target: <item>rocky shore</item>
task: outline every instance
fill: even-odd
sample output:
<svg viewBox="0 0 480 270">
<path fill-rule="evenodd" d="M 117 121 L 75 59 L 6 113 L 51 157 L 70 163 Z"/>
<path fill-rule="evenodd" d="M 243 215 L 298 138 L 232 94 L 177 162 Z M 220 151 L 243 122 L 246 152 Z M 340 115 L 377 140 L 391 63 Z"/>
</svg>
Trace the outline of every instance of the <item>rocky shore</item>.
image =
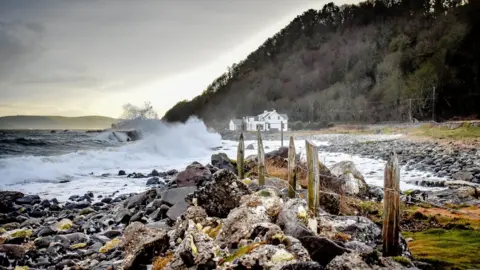
<svg viewBox="0 0 480 270">
<path fill-rule="evenodd" d="M 246 171 L 250 178 L 239 180 L 235 174 L 236 163 L 224 154 L 212 155 L 211 164 L 204 165 L 195 162 L 181 171 L 160 172 L 152 171 L 149 181 L 150 190 L 137 194 L 115 194 L 102 198 L 90 193 L 79 196 L 72 196 L 69 201 L 63 204 L 54 199 L 46 200 L 34 195 L 27 195 L 12 191 L 0 191 L 0 269 L 173 269 L 281 269 L 285 270 L 302 269 L 416 269 L 433 269 L 431 264 L 414 260 L 407 246 L 407 241 L 401 238 L 402 254 L 396 257 L 381 257 L 381 223 L 377 220 L 381 214 L 377 208 L 364 206 L 366 201 L 374 205 L 383 200 L 382 188 L 368 186 L 354 165 L 348 162 L 336 164 L 329 169 L 321 165 L 322 173 L 332 175 L 324 180 L 320 201 L 321 210 L 316 217 L 307 211 L 305 196 L 306 191 L 299 186 L 297 199 L 286 198 L 288 184 L 283 179 L 268 177 L 265 186 L 259 186 L 255 176 L 255 156 L 246 160 Z M 282 170 L 285 165 L 284 148 L 267 154 L 267 164 L 271 170 L 275 165 Z M 411 203 L 423 201 L 419 192 L 402 195 L 402 199 Z M 458 203 L 475 203 L 476 198 L 463 191 Z M 133 173 L 130 177 L 143 177 Z M 300 185 L 303 175 L 299 174 Z"/>
</svg>

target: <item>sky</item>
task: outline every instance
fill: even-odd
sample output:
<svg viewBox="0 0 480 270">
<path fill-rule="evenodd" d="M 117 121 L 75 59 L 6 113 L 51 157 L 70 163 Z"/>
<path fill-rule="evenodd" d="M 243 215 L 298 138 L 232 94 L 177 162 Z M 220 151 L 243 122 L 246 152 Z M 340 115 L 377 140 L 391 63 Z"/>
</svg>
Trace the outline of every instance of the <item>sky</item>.
<svg viewBox="0 0 480 270">
<path fill-rule="evenodd" d="M 329 1 L 313 0 L 155 0 L 136 1 L 118 0 L 86 0 L 80 1 L 38 0 L 32 1 L 0 0 L 0 115 L 60 115 L 67 116 L 100 115 L 120 117 L 122 113 L 122 106 L 127 103 L 141 105 L 146 101 L 150 101 L 160 116 L 179 101 L 192 98 L 200 94 L 215 79 L 226 71 L 227 67 L 244 59 L 267 39 L 279 31 L 298 15 L 311 8 L 319 9 Z M 338 5 L 357 1 L 333 1 Z"/>
</svg>

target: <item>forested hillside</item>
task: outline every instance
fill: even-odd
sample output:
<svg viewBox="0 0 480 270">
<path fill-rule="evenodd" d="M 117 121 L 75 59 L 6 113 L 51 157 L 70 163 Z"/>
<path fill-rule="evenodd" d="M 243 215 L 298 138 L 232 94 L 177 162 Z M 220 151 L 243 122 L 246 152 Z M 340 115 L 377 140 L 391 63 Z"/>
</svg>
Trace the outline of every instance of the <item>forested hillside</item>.
<svg viewBox="0 0 480 270">
<path fill-rule="evenodd" d="M 337 6 L 331 2 L 319 10 L 309 10 L 299 16 L 240 63 L 234 64 L 211 84 L 203 93 L 192 100 L 179 102 L 164 115 L 166 121 L 185 121 L 190 115 L 197 115 L 210 125 L 219 126 L 230 118 L 261 113 L 265 109 L 273 109 L 286 114 L 294 121 L 330 123 L 338 121 L 349 122 L 370 122 L 407 120 L 411 117 L 418 119 L 431 119 L 433 115 L 437 121 L 460 117 L 475 117 L 480 114 L 480 1 L 444 0 L 373 0 L 354 5 Z"/>
</svg>

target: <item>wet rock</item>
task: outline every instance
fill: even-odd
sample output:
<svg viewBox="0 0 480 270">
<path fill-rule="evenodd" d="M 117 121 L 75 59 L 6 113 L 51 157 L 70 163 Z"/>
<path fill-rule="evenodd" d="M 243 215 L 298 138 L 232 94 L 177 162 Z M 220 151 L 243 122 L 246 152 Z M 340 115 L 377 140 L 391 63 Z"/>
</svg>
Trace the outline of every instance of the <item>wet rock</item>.
<svg viewBox="0 0 480 270">
<path fill-rule="evenodd" d="M 40 197 L 37 195 L 28 195 L 26 196 L 15 199 L 17 200 L 15 201 L 17 204 L 24 205 L 24 204 L 31 205 L 35 204 L 40 203 Z"/>
<path fill-rule="evenodd" d="M 0 213 L 6 213 L 14 210 L 13 205 L 16 200 L 21 198 L 24 197 L 24 194 L 20 192 L 10 191 L 0 191 Z"/>
<path fill-rule="evenodd" d="M 58 232 L 66 231 L 70 229 L 73 225 L 73 223 L 71 220 L 67 219 L 63 219 L 53 225 L 51 228 L 55 231 Z"/>
<path fill-rule="evenodd" d="M 159 185 L 161 183 L 160 178 L 155 176 L 156 177 L 153 177 L 147 180 L 146 184 L 147 186 L 154 185 Z"/>
<path fill-rule="evenodd" d="M 175 178 L 175 181 L 173 181 L 177 186 L 178 187 L 195 186 L 211 178 L 211 173 L 209 169 L 198 163 L 192 163 L 191 165 L 187 166 L 185 170 L 178 173 Z"/>
<path fill-rule="evenodd" d="M 57 231 L 53 229 L 49 226 L 45 226 L 45 227 L 40 228 L 36 234 L 36 236 L 40 237 L 45 236 L 47 236 L 55 234 Z"/>
<path fill-rule="evenodd" d="M 326 192 L 320 191 L 319 194 L 319 205 L 327 212 L 334 215 L 338 215 L 340 212 L 340 206 L 341 208 L 340 201 L 341 199 L 339 194 L 334 193 L 330 192 Z"/>
<path fill-rule="evenodd" d="M 140 211 L 136 213 L 131 217 L 130 222 L 140 221 L 144 215 L 145 213 L 142 211 Z"/>
<path fill-rule="evenodd" d="M 265 158 L 278 157 L 284 158 L 288 158 L 288 147 L 281 147 L 277 150 L 276 150 L 269 152 L 265 154 Z"/>
<path fill-rule="evenodd" d="M 132 216 L 133 215 L 131 211 L 125 208 L 121 207 L 120 207 L 116 209 L 115 222 L 117 223 L 121 223 L 128 224 Z"/>
<path fill-rule="evenodd" d="M 227 170 L 220 170 L 215 173 L 210 181 L 203 182 L 195 192 L 187 197 L 187 201 L 192 202 L 195 197 L 199 206 L 203 207 L 210 216 L 225 218 L 231 210 L 240 205 L 240 200 L 242 196 L 250 193 L 247 187 L 240 181 L 238 181 L 235 174 Z"/>
<path fill-rule="evenodd" d="M 78 233 L 73 233 L 64 235 L 65 238 L 68 239 L 68 240 L 70 244 L 74 244 L 83 243 L 88 241 L 88 239 L 87 235 L 83 233 L 77 232 Z"/>
<path fill-rule="evenodd" d="M 165 230 L 161 230 L 147 227 L 143 224 L 138 222 L 134 222 L 127 227 L 124 232 L 124 240 L 123 247 L 125 254 L 125 258 L 123 264 L 123 269 L 127 270 L 130 269 L 137 269 L 141 265 L 151 264 L 154 257 L 166 251 L 169 245 L 169 240 Z"/>
<path fill-rule="evenodd" d="M 127 173 L 123 170 L 121 170 L 118 172 L 118 176 L 125 176 L 126 174 Z"/>
<path fill-rule="evenodd" d="M 248 150 L 254 150 L 255 149 L 253 144 L 248 144 L 250 145 L 247 145 L 245 149 Z"/>
<path fill-rule="evenodd" d="M 107 204 L 112 202 L 113 199 L 110 197 L 106 197 L 102 199 L 101 202 L 103 203 L 107 203 Z"/>
<path fill-rule="evenodd" d="M 335 257 L 347 252 L 345 248 L 340 246 L 327 238 L 318 236 L 307 227 L 303 215 L 300 215 L 300 211 L 306 209 L 306 204 L 304 200 L 295 199 L 285 202 L 278 216 L 277 223 L 283 230 L 286 235 L 290 235 L 298 239 L 308 251 L 311 257 L 311 259 L 319 263 L 324 266 L 328 264 Z"/>
<path fill-rule="evenodd" d="M 369 246 L 362 242 L 356 241 L 350 241 L 346 243 L 345 242 L 345 247 L 349 249 L 353 250 L 359 253 L 362 253 L 367 254 L 373 252 L 374 250 L 373 248 Z"/>
<path fill-rule="evenodd" d="M 172 176 L 178 173 L 179 172 L 175 169 L 173 169 L 168 171 L 165 173 L 169 176 Z"/>
<path fill-rule="evenodd" d="M 169 189 L 165 191 L 161 194 L 161 198 L 162 202 L 170 206 L 172 206 L 178 203 L 185 201 L 185 198 L 190 194 L 197 190 L 197 187 L 193 186 L 189 186 L 191 187 L 181 187 L 177 188 Z"/>
<path fill-rule="evenodd" d="M 316 262 L 309 261 L 307 262 L 300 262 L 286 265 L 281 268 L 281 270 L 324 270 L 324 267 L 319 264 Z"/>
<path fill-rule="evenodd" d="M 357 169 L 352 161 L 342 161 L 335 164 L 330 168 L 330 171 L 333 175 L 342 179 L 345 181 L 343 188 L 344 193 L 355 195 L 366 191 L 367 185 L 365 181 L 363 176 L 358 169 Z"/>
<path fill-rule="evenodd" d="M 219 169 L 223 169 L 228 170 L 234 173 L 236 172 L 236 168 L 235 167 L 232 163 L 231 161 L 225 153 L 220 153 L 216 154 L 213 154 L 211 157 L 211 165 Z"/>
<path fill-rule="evenodd" d="M 129 209 L 136 207 L 140 207 L 140 206 L 148 204 L 149 202 L 154 200 L 157 194 L 155 189 L 151 189 L 151 190 L 146 191 L 133 196 L 129 199 L 126 202 L 126 207 Z"/>
<path fill-rule="evenodd" d="M 381 187 L 370 185 L 368 185 L 367 197 L 373 199 L 378 202 L 380 202 L 383 200 L 384 196 L 384 191 Z"/>
</svg>

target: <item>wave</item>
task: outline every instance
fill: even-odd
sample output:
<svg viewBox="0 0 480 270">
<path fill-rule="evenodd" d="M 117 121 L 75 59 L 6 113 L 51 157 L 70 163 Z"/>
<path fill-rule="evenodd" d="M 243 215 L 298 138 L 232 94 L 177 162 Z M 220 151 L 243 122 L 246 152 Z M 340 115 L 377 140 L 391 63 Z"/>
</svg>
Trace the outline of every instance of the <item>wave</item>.
<svg viewBox="0 0 480 270">
<path fill-rule="evenodd" d="M 166 167 L 176 163 L 190 162 L 195 158 L 209 156 L 211 147 L 221 146 L 221 138 L 219 134 L 208 132 L 207 128 L 203 122 L 196 118 L 192 118 L 183 124 L 171 124 L 158 121 L 136 121 L 135 128 L 142 131 L 142 139 L 117 147 L 110 147 L 99 150 L 86 150 L 55 156 L 25 156 L 0 159 L 0 174 L 2 178 L 0 185 L 8 185 L 36 181 L 58 181 L 70 177 L 76 178 L 89 176 L 92 172 L 96 175 L 106 172 L 113 172 L 119 169 L 130 171 Z M 104 140 L 110 140 L 110 133 L 99 134 L 95 139 Z"/>
<path fill-rule="evenodd" d="M 48 145 L 48 143 L 42 140 L 33 139 L 29 139 L 21 137 L 22 138 L 8 139 L 4 139 L 0 140 L 0 143 L 5 144 L 15 144 L 25 146 L 44 146 Z"/>
</svg>

